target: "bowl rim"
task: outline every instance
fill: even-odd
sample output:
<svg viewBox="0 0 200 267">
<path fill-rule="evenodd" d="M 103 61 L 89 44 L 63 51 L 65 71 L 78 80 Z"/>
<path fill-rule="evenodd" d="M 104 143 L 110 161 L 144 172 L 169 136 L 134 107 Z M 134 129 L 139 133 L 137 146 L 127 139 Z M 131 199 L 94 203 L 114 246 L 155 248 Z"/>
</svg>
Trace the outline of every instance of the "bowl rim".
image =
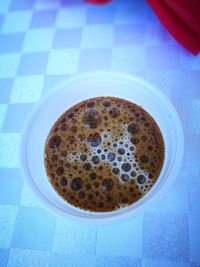
<svg viewBox="0 0 200 267">
<path fill-rule="evenodd" d="M 53 212 L 67 219 L 68 218 L 83 222 L 98 224 L 110 223 L 115 221 L 119 221 L 131 218 L 141 212 L 142 207 L 144 211 L 144 208 L 151 203 L 154 199 L 159 197 L 164 187 L 165 191 L 172 185 L 182 165 L 183 158 L 184 154 L 184 134 L 182 124 L 179 116 L 175 108 L 171 102 L 165 94 L 159 89 L 151 83 L 137 75 L 133 74 L 121 73 L 110 71 L 94 71 L 90 72 L 85 72 L 66 79 L 55 86 L 53 86 L 51 90 L 43 96 L 39 102 L 35 105 L 29 115 L 28 115 L 23 128 L 22 131 L 19 150 L 20 154 L 20 160 L 21 170 L 29 186 L 34 193 L 43 205 Z M 168 177 L 163 186 L 149 199 L 139 207 L 129 212 L 124 213 L 113 216 L 115 217 L 99 218 L 82 217 L 68 213 L 63 210 L 57 208 L 56 205 L 52 205 L 49 201 L 37 188 L 33 183 L 30 177 L 31 173 L 27 162 L 26 153 L 26 143 L 28 139 L 28 135 L 29 125 L 32 120 L 36 114 L 40 106 L 50 97 L 61 88 L 75 82 L 80 79 L 86 79 L 92 76 L 111 76 L 116 77 L 116 76 L 134 81 L 150 89 L 157 97 L 161 98 L 164 103 L 173 115 L 174 124 L 177 136 L 177 141 L 175 153 L 178 154 L 178 158 L 172 167 L 174 167 L 172 174 L 170 178 Z M 176 169 L 174 166 L 176 165 Z"/>
</svg>

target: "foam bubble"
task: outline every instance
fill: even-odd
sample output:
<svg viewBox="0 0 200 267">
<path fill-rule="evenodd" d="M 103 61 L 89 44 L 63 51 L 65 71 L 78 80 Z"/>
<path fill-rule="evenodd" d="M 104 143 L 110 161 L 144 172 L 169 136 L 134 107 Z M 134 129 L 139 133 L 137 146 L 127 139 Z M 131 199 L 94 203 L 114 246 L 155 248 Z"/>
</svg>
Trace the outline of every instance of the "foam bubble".
<svg viewBox="0 0 200 267">
<path fill-rule="evenodd" d="M 121 180 L 125 182 L 127 182 L 129 179 L 129 175 L 127 174 L 122 174 L 121 176 Z"/>
<path fill-rule="evenodd" d="M 107 157 L 110 162 L 111 162 L 115 160 L 115 153 L 111 152 L 107 155 L 109 156 Z"/>
<path fill-rule="evenodd" d="M 87 155 L 83 154 L 82 153 L 80 157 L 81 161 L 85 161 L 87 159 Z"/>
<path fill-rule="evenodd" d="M 143 175 L 139 175 L 137 178 L 137 182 L 140 184 L 144 184 L 146 180 L 146 177 Z"/>
<path fill-rule="evenodd" d="M 62 177 L 60 180 L 60 184 L 63 186 L 66 186 L 67 185 L 67 181 L 66 177 Z"/>
<path fill-rule="evenodd" d="M 61 140 L 60 136 L 56 135 L 55 135 L 51 137 L 48 142 L 49 147 L 52 149 L 58 148 L 61 142 Z"/>
<path fill-rule="evenodd" d="M 149 157 L 146 155 L 142 155 L 140 158 L 141 163 L 145 163 L 145 164 L 149 162 Z"/>
<path fill-rule="evenodd" d="M 131 169 L 131 165 L 128 163 L 123 163 L 121 167 L 124 172 L 129 172 Z"/>
<path fill-rule="evenodd" d="M 127 128 L 128 132 L 132 134 L 136 134 L 139 133 L 140 129 L 139 125 L 135 123 L 130 123 Z"/>
<path fill-rule="evenodd" d="M 114 184 L 113 180 L 109 178 L 105 178 L 102 182 L 102 188 L 107 191 L 109 191 L 113 189 L 114 185 Z"/>
<path fill-rule="evenodd" d="M 74 191 L 76 191 L 80 190 L 83 184 L 83 183 L 82 179 L 78 177 L 79 178 L 74 178 L 71 183 L 71 189 Z"/>
<path fill-rule="evenodd" d="M 91 173 L 90 176 L 91 180 L 93 180 L 97 178 L 97 174 L 95 173 Z"/>
<path fill-rule="evenodd" d="M 99 146 L 100 142 L 101 144 L 101 137 L 99 133 L 97 132 L 90 134 L 87 139 L 88 144 L 92 146 L 92 147 L 96 147 Z"/>
<path fill-rule="evenodd" d="M 92 161 L 94 164 L 98 164 L 100 161 L 98 156 L 94 156 L 92 157 Z"/>
<path fill-rule="evenodd" d="M 117 152 L 121 155 L 125 154 L 125 149 L 123 148 L 119 148 Z"/>
<path fill-rule="evenodd" d="M 64 173 L 64 168 L 60 167 L 59 166 L 56 170 L 56 174 L 60 176 L 61 175 Z"/>
</svg>

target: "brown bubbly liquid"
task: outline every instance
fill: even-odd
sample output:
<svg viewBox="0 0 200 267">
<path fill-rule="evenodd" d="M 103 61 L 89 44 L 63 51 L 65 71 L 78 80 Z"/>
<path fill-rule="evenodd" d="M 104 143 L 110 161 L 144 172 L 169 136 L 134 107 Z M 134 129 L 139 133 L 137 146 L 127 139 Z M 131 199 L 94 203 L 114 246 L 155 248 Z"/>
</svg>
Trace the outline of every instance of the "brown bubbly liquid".
<svg viewBox="0 0 200 267">
<path fill-rule="evenodd" d="M 112 97 L 97 97 L 77 104 L 69 109 L 60 116 L 51 129 L 45 145 L 45 166 L 49 181 L 60 196 L 71 204 L 79 208 L 95 212 L 106 212 L 115 210 L 122 207 L 130 205 L 142 198 L 151 188 L 157 180 L 162 168 L 164 159 L 164 142 L 160 129 L 155 121 L 144 109 L 137 105 L 126 100 Z"/>
</svg>

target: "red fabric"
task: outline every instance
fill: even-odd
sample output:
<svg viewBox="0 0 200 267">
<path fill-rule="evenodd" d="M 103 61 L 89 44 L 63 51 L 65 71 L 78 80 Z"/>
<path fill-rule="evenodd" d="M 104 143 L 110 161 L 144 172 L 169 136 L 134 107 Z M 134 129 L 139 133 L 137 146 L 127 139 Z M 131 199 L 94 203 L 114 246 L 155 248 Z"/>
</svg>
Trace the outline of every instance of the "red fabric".
<svg viewBox="0 0 200 267">
<path fill-rule="evenodd" d="M 110 2 L 113 0 L 85 0 L 85 2 L 93 4 L 105 4 Z"/>
<path fill-rule="evenodd" d="M 197 55 L 200 51 L 200 1 L 198 0 L 147 0 L 147 1 L 163 25 L 180 44 L 191 52 L 192 54 Z"/>
</svg>

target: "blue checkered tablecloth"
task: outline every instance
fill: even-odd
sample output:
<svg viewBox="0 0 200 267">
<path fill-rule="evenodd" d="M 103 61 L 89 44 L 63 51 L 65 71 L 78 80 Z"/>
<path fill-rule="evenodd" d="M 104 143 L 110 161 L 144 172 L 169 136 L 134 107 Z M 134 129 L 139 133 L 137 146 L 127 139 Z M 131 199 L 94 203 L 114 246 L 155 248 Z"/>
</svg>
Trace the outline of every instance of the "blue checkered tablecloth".
<svg viewBox="0 0 200 267">
<path fill-rule="evenodd" d="M 200 102 L 200 56 L 194 57 L 176 43 L 161 25 L 144 0 L 115 0 L 110 4 L 103 6 L 86 5 L 82 0 L 0 0 L 0 267 L 166 267 L 200 267 Z M 149 80 L 159 87 L 173 102 L 182 120 L 185 134 L 186 146 L 184 164 L 173 186 L 167 194 L 161 197 L 159 203 L 152 203 L 144 213 L 128 221 L 104 226 L 82 225 L 56 216 L 44 208 L 34 196 L 24 181 L 20 171 L 18 147 L 22 128 L 26 117 L 34 106 L 54 85 L 72 75 L 91 70 L 111 70 L 137 74 Z"/>
</svg>

